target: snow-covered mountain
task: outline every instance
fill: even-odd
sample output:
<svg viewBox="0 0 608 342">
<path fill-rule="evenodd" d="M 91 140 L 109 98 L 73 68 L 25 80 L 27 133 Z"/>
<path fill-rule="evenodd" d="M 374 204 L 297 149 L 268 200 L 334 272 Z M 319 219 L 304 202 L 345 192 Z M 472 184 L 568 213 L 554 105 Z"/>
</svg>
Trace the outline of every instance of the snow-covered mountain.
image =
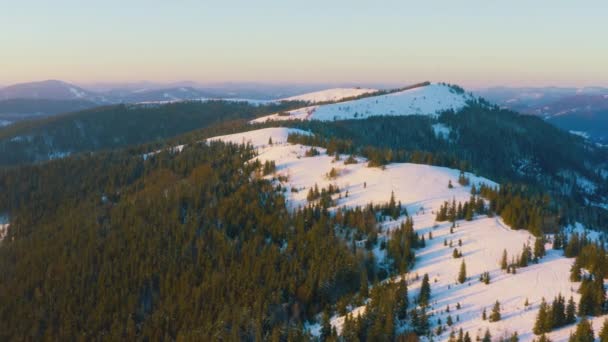
<svg viewBox="0 0 608 342">
<path fill-rule="evenodd" d="M 304 94 L 285 98 L 278 100 L 281 101 L 301 101 L 314 103 L 327 102 L 333 102 L 343 100 L 343 99 L 355 97 L 367 94 L 373 93 L 378 91 L 377 89 L 363 88 L 333 88 L 331 89 L 323 90 Z"/>
<path fill-rule="evenodd" d="M 510 229 L 500 217 L 476 216 L 474 220 L 459 222 L 452 232 L 451 223 L 436 221 L 436 213 L 445 201 L 465 201 L 469 199 L 472 185 L 499 186 L 494 181 L 471 174 L 464 174 L 471 180 L 469 185 L 458 185 L 459 170 L 441 167 L 404 163 L 390 164 L 383 168 L 368 167 L 366 158 L 358 157 L 355 164 L 344 164 L 348 156 L 342 155 L 338 161 L 334 155 L 327 155 L 324 149 L 318 147 L 319 155 L 307 156 L 310 146 L 286 143 L 288 135 L 293 133 L 310 134 L 300 130 L 278 127 L 216 137 L 208 139 L 234 143 L 248 143 L 258 149 L 260 162 L 271 161 L 276 162 L 276 171 L 267 177 L 282 185 L 290 208 L 307 205 L 307 191 L 316 185 L 320 188 L 337 185 L 341 193 L 333 195 L 335 206 L 331 209 L 386 203 L 393 192 L 396 200 L 401 202 L 413 219 L 415 231 L 421 236 L 427 237 L 426 246 L 417 250 L 414 268 L 409 272 L 387 280 L 397 281 L 403 278 L 407 281 L 411 298 L 415 298 L 420 289 L 422 275 L 428 274 L 431 285 L 430 325 L 433 332 L 440 322 L 454 321 L 450 329 L 461 329 L 481 338 L 488 328 L 495 339 L 517 332 L 521 341 L 531 341 L 535 336 L 532 331 L 539 306 L 543 298 L 550 300 L 559 294 L 578 302 L 580 282 L 571 282 L 568 277 L 573 260 L 564 257 L 561 251 L 553 250 L 550 242 L 546 243 L 547 254 L 539 263 L 518 269 L 516 274 L 507 273 L 499 267 L 501 257 L 505 250 L 509 258 L 519 256 L 524 245 L 534 245 L 535 237 L 527 231 Z M 397 219 L 383 222 L 379 241 L 372 249 L 379 267 L 388 262 L 386 250 L 381 247 L 383 242 L 391 238 L 391 231 L 399 226 L 407 217 L 402 216 Z M 488 313 L 497 299 L 501 304 L 502 320 L 491 322 L 482 318 L 484 308 Z M 570 325 L 547 334 L 554 341 L 566 341 L 576 326 Z M 462 260 L 466 261 L 467 281 L 462 284 L 456 281 Z M 345 316 L 336 315 L 331 318 L 331 323 L 340 334 Z M 356 316 L 364 312 L 367 306 L 349 307 L 349 314 Z M 480 275 L 488 271 L 492 281 L 487 285 L 479 280 Z M 599 332 L 604 316 L 592 320 L 595 330 Z M 312 334 L 319 334 L 320 327 L 318 323 L 307 327 Z M 459 248 L 463 258 L 453 258 L 453 248 Z M 447 340 L 450 334 L 447 329 L 437 340 Z M 333 168 L 335 177 L 327 177 Z"/>
<path fill-rule="evenodd" d="M 473 96 L 451 86 L 442 84 L 430 84 L 411 89 L 375 96 L 371 96 L 354 100 L 307 107 L 286 112 L 258 118 L 251 122 L 258 123 L 269 121 L 294 120 L 313 120 L 328 121 L 354 119 L 363 119 L 374 116 L 393 115 L 435 115 L 441 112 L 449 110 L 457 111 L 465 106 L 469 100 L 474 100 Z"/>
</svg>

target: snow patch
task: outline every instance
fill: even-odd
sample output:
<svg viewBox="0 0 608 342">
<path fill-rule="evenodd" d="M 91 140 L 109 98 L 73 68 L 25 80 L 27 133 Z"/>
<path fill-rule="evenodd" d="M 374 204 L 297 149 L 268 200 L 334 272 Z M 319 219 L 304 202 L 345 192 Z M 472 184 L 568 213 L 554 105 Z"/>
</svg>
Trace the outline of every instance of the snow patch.
<svg viewBox="0 0 608 342">
<path fill-rule="evenodd" d="M 440 123 L 437 123 L 432 125 L 432 127 L 436 137 L 441 139 L 448 140 L 451 131 L 450 127 L 444 124 Z"/>
</svg>

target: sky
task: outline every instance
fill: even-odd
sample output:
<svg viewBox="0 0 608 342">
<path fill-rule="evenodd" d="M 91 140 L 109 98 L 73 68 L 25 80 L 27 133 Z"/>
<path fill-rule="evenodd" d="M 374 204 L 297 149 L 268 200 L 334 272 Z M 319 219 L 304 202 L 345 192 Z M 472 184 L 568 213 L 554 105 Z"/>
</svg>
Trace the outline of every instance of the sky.
<svg viewBox="0 0 608 342">
<path fill-rule="evenodd" d="M 425 80 L 455 83 L 470 87 L 497 86 L 608 86 L 608 1 L 604 0 L 510 0 L 413 1 L 249 0 L 198 1 L 190 0 L 97 0 L 83 1 L 61 0 L 0 0 L 0 85 L 54 78 L 79 83 L 142 81 L 169 82 L 188 80 L 204 83 L 235 82 L 284 83 L 378 83 L 407 84 Z"/>
</svg>

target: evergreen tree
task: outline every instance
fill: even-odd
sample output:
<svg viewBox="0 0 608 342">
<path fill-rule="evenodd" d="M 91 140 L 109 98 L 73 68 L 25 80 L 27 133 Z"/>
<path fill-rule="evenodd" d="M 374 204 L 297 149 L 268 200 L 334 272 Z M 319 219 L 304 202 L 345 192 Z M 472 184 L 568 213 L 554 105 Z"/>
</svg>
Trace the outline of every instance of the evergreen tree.
<svg viewBox="0 0 608 342">
<path fill-rule="evenodd" d="M 542 236 L 538 238 L 536 238 L 534 245 L 534 257 L 536 260 L 541 258 L 544 257 L 545 253 L 545 242 L 543 237 Z"/>
<path fill-rule="evenodd" d="M 492 342 L 492 339 L 489 329 L 486 329 L 486 330 L 484 334 L 484 338 L 483 336 L 482 342 Z"/>
<path fill-rule="evenodd" d="M 484 308 L 482 312 L 482 320 L 486 320 L 487 319 L 486 308 Z"/>
<path fill-rule="evenodd" d="M 566 323 L 568 324 L 572 324 L 576 322 L 576 305 L 572 296 L 571 296 L 568 301 L 566 309 Z"/>
<path fill-rule="evenodd" d="M 497 300 L 494 305 L 490 315 L 489 317 L 489 321 L 492 322 L 496 322 L 501 320 L 500 304 L 498 300 Z"/>
<path fill-rule="evenodd" d="M 506 248 L 505 250 L 504 248 L 500 264 L 502 270 L 507 270 L 508 266 L 508 260 Z"/>
<path fill-rule="evenodd" d="M 431 289 L 428 274 L 424 274 L 420 290 L 419 299 L 419 304 L 422 306 L 427 306 L 429 302 L 431 295 Z"/>
<path fill-rule="evenodd" d="M 459 273 L 458 276 L 458 282 L 462 284 L 463 283 L 466 281 L 466 276 L 467 278 L 466 271 L 466 265 L 464 260 L 462 260 Z"/>
<path fill-rule="evenodd" d="M 594 342 L 594 332 L 592 327 L 589 321 L 585 318 L 584 316 L 577 326 L 574 334 L 570 336 L 569 342 Z"/>
<path fill-rule="evenodd" d="M 552 321 L 551 328 L 556 328 L 561 327 L 566 324 L 566 306 L 565 299 L 560 293 L 553 301 L 551 307 L 551 317 Z"/>
<path fill-rule="evenodd" d="M 527 267 L 530 259 L 530 250 L 529 246 L 525 245 L 524 244 L 522 251 L 519 261 L 518 265 L 520 266 L 518 267 Z"/>
<path fill-rule="evenodd" d="M 541 335 L 550 331 L 552 326 L 547 326 L 549 313 L 547 304 L 544 298 L 542 299 L 533 329 L 534 334 Z"/>
</svg>

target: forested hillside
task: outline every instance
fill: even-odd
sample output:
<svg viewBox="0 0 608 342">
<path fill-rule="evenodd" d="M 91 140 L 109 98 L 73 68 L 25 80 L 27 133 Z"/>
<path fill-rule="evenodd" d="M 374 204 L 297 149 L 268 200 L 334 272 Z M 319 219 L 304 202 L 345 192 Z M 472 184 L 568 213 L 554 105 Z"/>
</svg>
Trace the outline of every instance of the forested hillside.
<svg viewBox="0 0 608 342">
<path fill-rule="evenodd" d="M 22 122 L 0 129 L 0 166 L 37 162 L 82 152 L 112 149 L 132 145 L 153 142 L 159 142 L 163 139 L 173 137 L 186 132 L 228 120 L 249 119 L 262 115 L 290 108 L 298 104 L 288 102 L 277 104 L 255 105 L 246 102 L 228 101 L 183 102 L 160 105 L 119 105 L 102 107 L 36 120 Z"/>
<path fill-rule="evenodd" d="M 91 156 L 70 157 L 43 164 L 0 171 L 0 209 L 11 218 L 9 234 L 0 246 L 0 336 L 2 340 L 27 339 L 64 340 L 78 338 L 137 339 L 254 340 L 283 337 L 292 339 L 303 334 L 302 324 L 341 298 L 367 290 L 368 283 L 385 275 L 377 274 L 366 250 L 349 245 L 335 234 L 335 225 L 356 231 L 360 239 L 375 231 L 375 215 L 372 208 L 343 211 L 342 220 L 329 215 L 326 205 L 317 204 L 290 213 L 286 210 L 283 197 L 269 181 L 258 178 L 264 165 L 245 162 L 255 155 L 249 147 L 211 143 L 186 147 L 179 153 L 163 152 L 147 159 L 124 152 L 99 153 Z M 412 256 L 414 244 L 405 247 Z"/>
</svg>

